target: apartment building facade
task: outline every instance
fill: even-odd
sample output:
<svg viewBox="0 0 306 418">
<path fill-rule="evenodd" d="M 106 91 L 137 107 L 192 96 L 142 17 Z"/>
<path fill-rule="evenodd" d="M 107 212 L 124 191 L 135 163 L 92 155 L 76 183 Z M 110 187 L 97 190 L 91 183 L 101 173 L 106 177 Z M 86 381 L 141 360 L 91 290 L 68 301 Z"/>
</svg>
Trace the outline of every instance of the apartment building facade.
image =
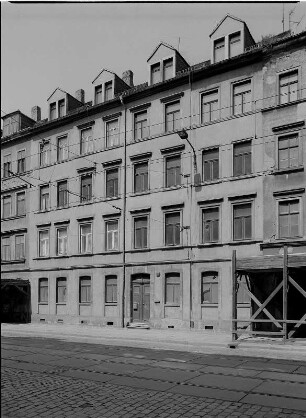
<svg viewBox="0 0 306 418">
<path fill-rule="evenodd" d="M 107 70 L 102 70 L 93 81 L 92 102 L 85 102 L 83 90 L 78 90 L 74 97 L 58 87 L 48 99 L 49 118 L 41 121 L 40 108 L 34 107 L 27 127 L 11 131 L 10 126 L 17 119 L 15 113 L 4 116 L 5 131 L 1 141 L 3 178 L 2 189 L 2 277 L 6 290 L 28 282 L 30 317 L 32 321 L 61 322 L 117 326 L 146 321 L 151 327 L 229 330 L 232 322 L 232 253 L 235 248 L 237 260 L 255 260 L 254 265 L 267 256 L 275 254 L 288 244 L 291 252 L 298 255 L 298 276 L 306 267 L 305 152 L 306 77 L 305 32 L 297 35 L 283 34 L 265 43 L 255 43 L 244 21 L 227 15 L 211 33 L 211 59 L 191 67 L 176 49 L 164 43 L 159 44 L 148 59 L 148 82 L 138 86 L 133 86 L 133 73 L 126 70 L 121 78 Z M 254 310 L 249 295 L 241 285 L 237 295 L 238 318 L 250 319 Z M 305 280 L 299 284 L 305 293 Z"/>
</svg>

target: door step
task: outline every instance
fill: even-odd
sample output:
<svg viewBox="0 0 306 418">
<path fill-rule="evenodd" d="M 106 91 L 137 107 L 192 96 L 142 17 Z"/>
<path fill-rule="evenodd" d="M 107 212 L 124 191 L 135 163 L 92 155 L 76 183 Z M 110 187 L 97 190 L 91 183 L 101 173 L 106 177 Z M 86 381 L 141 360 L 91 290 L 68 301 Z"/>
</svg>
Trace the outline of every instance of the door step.
<svg viewBox="0 0 306 418">
<path fill-rule="evenodd" d="M 136 329 L 134 328 L 141 329 L 150 329 L 150 327 L 148 323 L 139 322 L 135 322 L 134 323 L 130 323 L 126 326 L 127 328 Z"/>
</svg>

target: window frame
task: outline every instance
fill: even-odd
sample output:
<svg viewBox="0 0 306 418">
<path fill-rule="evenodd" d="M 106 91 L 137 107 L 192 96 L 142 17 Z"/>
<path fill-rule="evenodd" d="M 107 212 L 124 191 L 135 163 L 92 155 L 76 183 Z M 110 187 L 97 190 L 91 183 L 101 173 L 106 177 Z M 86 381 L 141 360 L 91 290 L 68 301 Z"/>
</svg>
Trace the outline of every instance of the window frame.
<svg viewBox="0 0 306 418">
<path fill-rule="evenodd" d="M 230 34 L 229 33 L 228 40 L 228 58 L 232 58 L 237 56 L 244 52 L 243 50 L 238 54 L 236 54 L 232 55 L 231 45 L 236 43 L 239 42 L 241 45 L 242 39 L 242 35 L 241 31 L 237 31 Z M 236 38 L 239 33 L 239 41 L 238 41 L 232 42 L 232 40 L 236 35 Z"/>
<path fill-rule="evenodd" d="M 300 83 L 300 75 L 301 71 L 299 67 L 295 67 L 293 68 L 287 69 L 282 71 L 277 74 L 278 77 L 277 82 L 278 82 L 277 87 L 278 91 L 277 92 L 277 101 L 276 105 L 287 105 L 291 103 L 294 103 L 299 100 L 300 96 L 300 87 L 299 89 Z M 297 96 L 296 100 L 288 101 L 284 103 L 281 103 L 281 78 L 287 76 L 285 75 L 290 75 L 290 73 L 297 73 L 297 83 L 296 81 L 297 87 L 297 92 L 296 96 Z"/>
<path fill-rule="evenodd" d="M 48 184 L 43 184 L 45 185 L 40 185 L 39 192 L 39 211 L 49 211 L 51 207 L 51 202 L 50 189 L 50 185 Z M 48 207 L 44 208 L 43 209 L 42 200 L 42 190 L 45 189 L 43 188 L 48 189 Z"/>
<path fill-rule="evenodd" d="M 302 153 L 302 145 L 300 131 L 292 131 L 276 136 L 276 154 L 277 170 L 280 171 L 293 170 L 303 166 Z M 297 165 L 293 166 L 290 166 L 290 165 L 286 167 L 280 168 L 280 161 L 279 154 L 280 150 L 279 146 L 281 140 L 293 138 L 293 137 L 297 137 L 298 159 Z M 290 158 L 288 158 L 288 163 L 290 163 Z M 286 149 L 289 151 L 290 147 Z"/>
<path fill-rule="evenodd" d="M 24 147 L 23 149 L 19 149 L 17 152 L 17 170 L 16 170 L 18 174 L 21 174 L 26 172 L 26 150 Z M 22 153 L 20 152 L 24 153 L 24 157 L 22 158 L 18 158 L 19 153 Z M 19 162 L 22 161 L 22 166 L 23 164 L 22 171 L 20 171 Z"/>
<path fill-rule="evenodd" d="M 50 121 L 57 119 L 58 115 L 57 114 L 57 107 L 56 102 L 53 102 L 49 104 L 49 117 Z M 53 113 L 54 111 L 54 115 Z"/>
<path fill-rule="evenodd" d="M 12 176 L 12 164 L 11 153 L 3 155 L 3 179 L 8 178 Z M 5 166 L 8 165 L 7 167 Z"/>
<path fill-rule="evenodd" d="M 287 196 L 283 196 L 276 198 L 276 236 L 278 240 L 288 240 L 297 239 L 303 237 L 304 230 L 303 229 L 303 200 L 301 195 L 292 195 L 288 194 Z M 296 236 L 281 237 L 280 234 L 280 203 L 285 202 L 289 202 L 291 201 L 298 201 L 299 207 L 299 213 L 298 220 L 299 224 L 298 227 L 298 235 Z"/>
<path fill-rule="evenodd" d="M 120 175 L 120 167 L 119 165 L 115 165 L 113 166 L 112 166 L 105 168 L 105 195 L 106 199 L 115 199 L 119 197 L 120 193 L 119 194 L 120 188 L 120 181 L 119 183 Z M 114 172 L 117 171 L 117 193 L 115 193 L 115 186 L 114 189 L 114 193 L 113 195 L 109 195 L 108 184 L 108 176 L 110 172 Z M 114 181 L 113 178 L 112 181 Z"/>
<path fill-rule="evenodd" d="M 225 40 L 225 36 L 218 38 L 213 41 L 213 57 L 214 63 L 217 63 L 222 61 L 226 59 L 225 54 L 225 44 L 226 44 Z M 223 41 L 223 55 L 224 55 L 222 59 L 216 59 L 216 43 L 221 42 Z M 219 47 L 218 49 L 220 49 Z"/>
<path fill-rule="evenodd" d="M 175 247 L 179 247 L 183 245 L 183 233 L 182 235 L 183 227 L 183 210 L 181 209 L 176 209 L 174 210 L 166 210 L 163 215 L 164 217 L 164 229 L 163 227 L 164 233 L 163 232 L 164 237 L 163 238 L 165 247 L 171 247 L 169 248 Z M 180 217 L 180 241 L 177 245 L 177 243 L 173 244 L 167 244 L 167 225 L 166 220 L 167 216 L 173 214 L 175 214 L 178 213 Z"/>
<path fill-rule="evenodd" d="M 170 153 L 164 156 L 164 188 L 177 188 L 181 187 L 182 173 L 182 153 L 180 152 L 178 153 Z M 169 159 L 173 159 L 176 158 L 177 156 L 180 160 L 180 167 L 179 180 L 179 184 L 175 183 L 177 184 L 170 186 L 168 184 L 168 179 L 167 162 Z M 177 173 L 176 176 L 177 178 Z"/>
<path fill-rule="evenodd" d="M 95 105 L 100 104 L 103 102 L 103 88 L 101 83 L 100 85 L 96 85 L 95 87 L 94 96 L 94 103 Z M 101 99 L 99 102 L 98 98 L 99 100 L 98 94 L 100 95 L 100 99 Z"/>
<path fill-rule="evenodd" d="M 231 220 L 232 226 L 232 231 L 231 235 L 232 239 L 232 242 L 244 242 L 253 241 L 255 236 L 255 224 L 256 226 L 255 217 L 255 199 L 246 199 L 242 200 L 238 199 L 231 203 L 231 212 L 232 222 Z M 246 238 L 244 237 L 240 239 L 236 239 L 234 238 L 235 234 L 234 222 L 235 218 L 234 211 L 235 207 L 239 206 L 248 205 L 246 204 L 251 205 L 251 236 L 250 238 Z"/>
<path fill-rule="evenodd" d="M 245 139 L 233 142 L 232 145 L 232 176 L 238 178 L 252 175 L 253 173 L 253 159 L 254 161 L 253 154 L 253 142 L 251 138 L 247 139 Z M 235 148 L 241 146 L 239 145 L 247 144 L 249 143 L 250 147 L 250 151 L 249 153 L 245 153 L 239 154 L 243 156 L 242 166 L 243 165 L 245 170 L 246 166 L 245 161 L 245 155 L 250 155 L 250 172 L 248 173 L 242 172 L 244 173 L 238 174 L 236 172 L 236 158 L 234 157 L 239 157 L 235 155 Z"/>
<path fill-rule="evenodd" d="M 39 143 L 39 166 L 41 167 L 45 167 L 50 165 L 51 163 L 51 141 L 49 140 L 45 140 L 40 142 Z M 44 151 L 43 149 L 46 145 L 48 147 L 47 150 Z M 43 155 L 46 155 L 47 157 L 42 158 Z"/>
<path fill-rule="evenodd" d="M 7 195 L 3 195 L 1 199 L 2 203 L 2 215 L 1 213 L 2 219 L 7 219 L 11 217 L 12 217 L 12 212 L 13 214 L 12 207 L 12 202 L 13 204 L 12 195 L 11 194 Z M 5 199 L 9 199 L 9 214 L 6 214 L 4 209 L 5 205 L 4 203 Z"/>
<path fill-rule="evenodd" d="M 220 286 L 219 271 L 217 270 L 204 270 L 206 271 L 201 271 L 201 275 L 200 280 L 201 280 L 200 289 L 200 302 L 201 306 L 216 306 L 216 307 L 220 305 L 219 302 L 220 295 L 219 294 L 220 290 Z M 209 294 L 210 292 L 210 301 L 205 301 L 203 295 L 204 297 L 203 290 L 204 284 L 206 284 L 210 285 Z M 217 291 L 214 292 L 217 294 L 217 301 L 214 301 L 213 295 L 214 295 L 212 288 L 212 286 L 216 286 Z M 206 281 L 202 280 L 206 277 L 210 277 L 211 276 L 215 276 L 217 280 L 214 282 L 212 278 L 210 281 Z"/>
<path fill-rule="evenodd" d="M 110 120 L 105 121 L 105 147 L 106 149 L 113 148 L 120 146 L 120 140 L 119 117 L 115 117 L 117 118 L 108 119 Z M 117 122 L 117 127 L 116 129 L 118 130 L 117 137 L 117 143 L 109 145 L 109 139 L 108 128 L 109 124 L 113 123 L 116 122 Z"/>
<path fill-rule="evenodd" d="M 159 83 L 163 81 L 162 76 L 162 66 L 161 62 L 157 62 L 150 65 L 150 85 L 154 85 Z M 153 69 L 155 68 L 159 68 L 159 80 L 154 82 L 153 81 Z"/>
<path fill-rule="evenodd" d="M 80 155 L 86 155 L 95 152 L 95 145 L 94 134 L 93 125 L 89 125 L 91 126 L 84 126 L 83 128 L 79 128 L 80 134 Z M 91 140 L 87 142 L 83 142 L 82 132 L 87 131 L 87 130 L 91 130 Z M 88 151 L 84 152 L 83 148 L 85 143 L 87 144 L 87 149 L 88 148 L 90 148 L 88 145 L 89 144 L 91 143 L 91 147 L 92 149 Z"/>
<path fill-rule="evenodd" d="M 14 238 L 15 244 L 15 260 L 25 260 L 26 256 L 25 255 L 26 248 L 25 247 L 25 234 L 16 234 Z M 17 243 L 16 241 L 17 237 L 23 237 L 23 257 L 17 257 Z"/>
<path fill-rule="evenodd" d="M 67 179 L 63 179 L 58 181 L 57 182 L 57 208 L 64 208 L 69 206 L 69 196 L 68 185 L 68 181 Z M 60 191 L 59 188 L 61 184 L 65 184 L 64 183 L 66 184 L 66 187 L 64 195 L 64 200 L 63 204 L 60 204 L 60 193 L 63 193 L 63 191 Z"/>
<path fill-rule="evenodd" d="M 134 162 L 133 163 L 133 193 L 135 194 L 139 194 L 148 192 L 150 190 L 150 186 L 149 179 L 150 179 L 149 172 L 149 164 L 150 160 L 148 159 L 144 160 L 138 160 Z M 142 189 L 144 190 L 138 191 L 136 189 L 136 166 L 142 164 L 142 165 L 146 164 L 147 166 L 147 189 Z"/>
<path fill-rule="evenodd" d="M 69 158 L 69 149 L 68 134 L 63 134 L 65 135 L 61 135 L 56 138 L 57 140 L 57 162 L 63 162 L 68 160 Z M 65 139 L 66 139 L 67 143 L 65 147 L 60 147 L 59 143 L 60 143 L 61 139 L 62 140 Z M 66 158 L 61 158 L 60 156 L 60 152 L 66 149 L 66 154 L 67 154 Z"/>
<path fill-rule="evenodd" d="M 50 228 L 40 228 L 42 229 L 38 229 L 38 258 L 50 258 Z M 41 234 L 47 232 L 48 250 L 46 255 L 41 255 L 42 251 L 41 242 Z"/>
<path fill-rule="evenodd" d="M 171 133 L 179 131 L 182 127 L 182 117 L 181 100 L 179 99 L 174 100 L 168 101 L 164 103 L 164 133 Z M 178 119 L 173 119 L 172 123 L 174 128 L 175 122 L 173 121 L 178 120 L 178 127 L 173 129 L 168 129 L 167 115 L 171 114 L 175 114 L 176 113 L 180 114 Z M 176 104 L 177 102 L 179 105 L 179 111 L 167 113 L 167 108 L 172 105 Z"/>
<path fill-rule="evenodd" d="M 141 213 L 133 215 L 133 233 L 132 248 L 135 250 L 146 250 L 150 247 L 149 244 L 149 214 L 147 213 Z M 146 246 L 136 246 L 136 228 L 135 228 L 137 220 L 144 219 L 142 218 L 146 218 L 146 228 L 145 226 L 146 232 Z M 142 242 L 143 240 L 143 235 L 142 237 Z"/>
<path fill-rule="evenodd" d="M 203 182 L 212 182 L 217 181 L 221 179 L 220 170 L 221 172 L 220 155 L 220 147 L 218 146 L 215 146 L 211 147 L 202 149 L 202 176 Z M 213 162 L 217 160 L 215 159 L 205 160 L 204 155 L 210 153 L 218 151 L 218 161 L 217 159 L 218 164 L 218 177 L 216 178 L 206 179 L 205 176 L 205 161 Z M 214 174 L 214 168 L 211 163 L 210 166 L 210 175 L 212 171 L 213 176 Z"/>
<path fill-rule="evenodd" d="M 111 100 L 114 98 L 114 85 L 113 80 L 110 80 L 104 83 L 104 102 Z M 111 92 L 110 97 L 107 97 L 110 90 Z M 111 88 L 108 87 L 111 86 Z"/>
<path fill-rule="evenodd" d="M 65 107 L 66 103 L 65 99 L 61 99 L 57 101 L 59 102 L 57 104 L 58 112 L 58 118 L 64 117 L 66 114 L 66 109 Z"/>
<path fill-rule="evenodd" d="M 93 192 L 93 172 L 86 172 L 80 175 L 80 203 L 83 204 L 89 203 L 92 202 L 94 197 Z M 91 182 L 90 197 L 85 199 L 85 193 L 83 196 L 83 181 L 87 178 L 91 178 Z M 89 193 L 88 194 L 89 196 Z"/>
<path fill-rule="evenodd" d="M 106 275 L 105 278 L 105 284 L 104 288 L 105 292 L 105 297 L 104 299 L 105 305 L 110 305 L 114 306 L 118 304 L 118 279 L 117 275 L 113 274 L 115 275 Z M 112 294 L 111 300 L 108 300 L 108 287 L 111 287 L 111 296 Z M 115 281 L 115 283 L 107 284 L 111 281 Z"/>
<path fill-rule="evenodd" d="M 221 89 L 220 85 L 216 85 L 216 86 L 200 92 L 200 124 L 208 124 L 216 121 L 220 119 L 221 114 L 221 110 L 220 106 L 221 102 L 220 103 L 221 97 Z M 209 96 L 209 95 L 214 93 L 216 90 L 217 92 L 218 101 L 217 99 L 218 110 L 217 108 L 218 117 L 215 119 L 211 119 L 211 117 L 210 116 L 209 121 L 205 121 L 203 117 L 204 112 L 203 111 L 204 104 L 205 104 L 203 100 L 204 96 Z M 211 101 L 207 103 L 212 103 L 216 101 L 211 100 L 213 101 Z M 211 106 L 210 108 L 210 114 L 211 112 Z"/>
<path fill-rule="evenodd" d="M 253 103 L 253 96 L 254 92 L 253 85 L 253 80 L 252 76 L 247 78 L 238 80 L 232 82 L 231 85 L 231 116 L 239 116 L 243 115 L 248 114 L 253 111 L 254 106 Z M 244 100 L 242 100 L 242 105 L 241 103 L 242 111 L 239 113 L 235 113 L 235 98 L 236 96 L 244 94 L 249 91 L 249 90 L 243 92 L 235 95 L 235 87 L 241 85 L 246 84 L 244 85 L 248 84 L 249 83 L 250 87 L 250 95 L 251 99 L 250 102 L 250 110 L 245 111 L 243 108 L 245 104 Z"/>
<path fill-rule="evenodd" d="M 93 281 L 91 276 L 90 275 L 86 276 L 85 275 L 83 276 L 79 276 L 79 301 L 78 299 L 79 305 L 91 306 L 90 305 L 92 304 L 93 300 Z M 88 290 L 87 288 L 86 295 L 86 301 L 82 300 L 82 293 L 81 291 L 82 287 L 89 288 L 89 299 L 88 296 Z M 82 279 L 84 280 L 85 278 L 88 282 L 90 279 L 90 285 L 82 286 Z"/>
<path fill-rule="evenodd" d="M 200 207 L 201 227 L 201 235 L 200 240 L 201 244 L 206 245 L 216 244 L 221 242 L 221 204 L 208 204 Z M 205 241 L 204 235 L 205 237 L 204 217 L 204 212 L 211 209 L 217 209 L 218 211 L 218 238 L 217 240 Z"/>
<path fill-rule="evenodd" d="M 133 139 L 135 142 L 143 140 L 150 137 L 149 120 L 148 108 L 134 112 L 133 115 Z M 146 118 L 147 124 L 145 128 L 141 127 L 141 131 L 147 129 L 147 135 L 141 136 L 140 138 L 136 138 L 136 124 L 136 119 L 138 115 L 144 114 L 145 112 L 146 114 Z M 139 122 L 137 122 L 137 123 L 141 123 Z M 142 122 L 144 121 L 140 121 Z"/>
<path fill-rule="evenodd" d="M 80 222 L 78 227 L 79 231 L 79 235 L 78 233 L 79 239 L 79 244 L 78 246 L 79 250 L 79 254 L 92 254 L 93 252 L 93 222 Z M 85 226 L 89 226 L 90 224 L 90 233 L 86 235 L 90 236 L 89 235 L 91 236 L 91 245 L 89 250 L 83 251 L 82 244 L 82 237 L 84 234 L 82 235 L 82 227 Z M 87 237 L 86 240 L 88 239 Z"/>
<path fill-rule="evenodd" d="M 49 279 L 45 277 L 43 277 L 38 279 L 38 304 L 41 305 L 48 305 L 49 303 Z M 47 292 L 47 298 L 42 298 L 42 296 L 41 292 L 42 288 L 43 288 L 47 289 L 46 294 Z M 47 285 L 43 286 L 42 287 L 41 283 L 47 283 Z"/>
<path fill-rule="evenodd" d="M 66 305 L 67 303 L 68 288 L 67 281 L 67 277 L 56 277 L 56 305 Z M 59 300 L 59 290 L 60 288 L 64 288 L 65 289 L 64 294 L 64 300 L 62 301 Z M 58 286 L 60 281 L 64 282 L 65 280 L 65 285 Z"/>
<path fill-rule="evenodd" d="M 5 262 L 9 262 L 12 261 L 12 249 L 11 236 L 7 235 L 1 237 L 1 261 Z M 4 252 L 4 247 L 7 247 L 8 249 L 8 258 L 4 258 L 5 250 Z M 3 245 L 5 240 L 8 240 L 5 242 L 8 242 L 8 245 Z"/>
<path fill-rule="evenodd" d="M 26 192 L 24 191 L 20 191 L 22 192 L 16 192 L 16 216 L 26 216 Z M 23 201 L 23 209 L 25 209 L 21 212 L 23 213 L 19 213 L 20 209 L 19 206 L 20 202 L 20 200 L 18 205 L 18 197 L 23 195 L 24 197 L 22 201 Z"/>
<path fill-rule="evenodd" d="M 165 307 L 181 307 L 182 305 L 182 293 L 183 289 L 182 282 L 182 273 L 180 272 L 175 271 L 171 271 L 164 274 L 164 303 Z M 178 287 L 179 291 L 179 302 L 175 301 L 175 297 L 174 296 L 172 301 L 169 301 L 167 287 L 170 285 Z M 177 283 L 167 283 L 167 279 L 171 279 L 169 278 L 178 278 Z M 174 295 L 175 291 L 174 293 L 173 291 L 173 297 Z"/>
<path fill-rule="evenodd" d="M 67 256 L 68 254 L 68 225 L 64 225 L 56 227 L 56 256 L 61 257 Z M 61 231 L 62 230 L 66 230 L 66 252 L 64 253 L 60 253 L 59 250 L 59 231 Z"/>
<path fill-rule="evenodd" d="M 120 251 L 120 218 L 118 217 L 111 217 L 113 218 L 109 218 L 105 219 L 104 223 L 105 235 L 105 251 L 108 252 L 115 252 Z M 108 241 L 109 234 L 108 225 L 112 223 L 117 223 L 117 229 L 112 231 L 112 240 L 115 244 L 116 239 L 114 238 L 116 233 L 117 233 L 117 248 L 109 248 L 109 239 Z"/>
</svg>

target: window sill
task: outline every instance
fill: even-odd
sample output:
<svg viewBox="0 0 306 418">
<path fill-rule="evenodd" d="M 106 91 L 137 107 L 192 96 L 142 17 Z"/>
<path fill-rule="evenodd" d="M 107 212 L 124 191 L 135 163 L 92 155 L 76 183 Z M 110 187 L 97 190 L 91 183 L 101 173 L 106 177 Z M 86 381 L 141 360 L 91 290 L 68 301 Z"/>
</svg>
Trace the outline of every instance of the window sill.
<svg viewBox="0 0 306 418">
<path fill-rule="evenodd" d="M 220 242 L 211 242 L 209 243 L 202 243 L 197 245 L 198 248 L 213 247 L 219 246 L 223 246 L 224 244 Z"/>
<path fill-rule="evenodd" d="M 41 214 L 51 212 L 51 210 L 49 209 L 45 209 L 43 210 L 39 210 L 33 213 L 37 214 Z"/>
<path fill-rule="evenodd" d="M 256 175 L 251 173 L 249 174 L 247 174 L 238 176 L 234 176 L 228 180 L 231 181 L 242 180 L 256 177 Z"/>
<path fill-rule="evenodd" d="M 304 166 L 297 166 L 299 167 L 294 167 L 282 169 L 278 169 L 273 171 L 272 174 L 277 175 L 290 174 L 288 173 L 300 172 L 304 171 Z"/>
<path fill-rule="evenodd" d="M 201 185 L 204 186 L 211 185 L 215 184 L 222 183 L 222 179 L 214 179 L 212 180 L 207 180 L 202 182 Z"/>
<path fill-rule="evenodd" d="M 46 257 L 38 257 L 32 259 L 34 260 L 49 260 L 53 257 L 48 256 Z"/>
<path fill-rule="evenodd" d="M 48 302 L 38 302 L 38 305 L 41 305 L 48 306 Z"/>
<path fill-rule="evenodd" d="M 201 307 L 216 308 L 218 308 L 218 303 L 212 303 L 206 302 L 208 303 L 201 303 Z"/>
<path fill-rule="evenodd" d="M 64 258 L 69 258 L 70 256 L 66 254 L 64 255 L 57 255 L 51 258 L 59 259 Z"/>
<path fill-rule="evenodd" d="M 23 260 L 1 260 L 1 264 L 5 265 L 16 264 L 24 264 L 26 261 L 26 259 L 21 259 Z"/>
<path fill-rule="evenodd" d="M 151 193 L 148 189 L 147 191 L 139 192 L 133 192 L 135 193 L 131 194 L 131 197 L 141 196 L 143 195 L 147 195 Z"/>
<path fill-rule="evenodd" d="M 177 185 L 173 186 L 167 186 L 166 188 L 166 185 L 163 189 L 163 191 L 168 191 L 181 189 L 182 187 L 182 185 Z"/>
<path fill-rule="evenodd" d="M 294 247 L 302 246 L 306 245 L 306 240 L 301 237 L 299 237 L 294 240 L 294 242 L 291 238 L 290 240 L 279 239 L 278 238 L 276 242 L 269 242 L 263 243 L 260 245 L 260 249 L 273 248 L 283 248 L 284 245 L 286 245 Z"/>
<path fill-rule="evenodd" d="M 78 257 L 93 256 L 93 253 L 92 252 L 88 252 L 86 253 L 81 253 L 74 255 Z"/>
<path fill-rule="evenodd" d="M 6 221 L 18 219 L 24 218 L 27 216 L 25 215 L 14 215 L 16 216 L 4 217 L 6 218 L 1 218 L 2 221 Z"/>
<path fill-rule="evenodd" d="M 180 308 L 181 306 L 182 305 L 178 304 L 165 303 L 165 308 L 168 307 L 175 307 Z"/>
<path fill-rule="evenodd" d="M 159 248 L 159 250 L 163 251 L 166 250 L 175 250 L 182 249 L 186 248 L 184 246 L 180 244 L 180 245 L 164 246 Z"/>
<path fill-rule="evenodd" d="M 90 302 L 79 302 L 79 306 L 91 306 L 92 303 Z"/>
<path fill-rule="evenodd" d="M 286 103 L 274 105 L 266 108 L 261 109 L 261 111 L 262 113 L 267 112 L 273 110 L 280 109 L 289 106 L 296 105 L 305 101 L 305 99 L 298 99 L 298 100 Z"/>
<path fill-rule="evenodd" d="M 115 302 L 105 302 L 105 306 L 117 306 L 117 303 Z"/>
<path fill-rule="evenodd" d="M 118 196 L 113 196 L 111 197 L 105 197 L 104 201 L 107 201 L 118 200 L 121 198 Z"/>
<path fill-rule="evenodd" d="M 263 241 L 261 240 L 247 239 L 249 240 L 240 240 L 228 242 L 227 244 L 231 246 L 240 245 L 248 245 L 253 244 L 260 243 Z"/>
<path fill-rule="evenodd" d="M 133 249 L 126 252 L 128 253 L 132 253 L 145 252 L 149 252 L 151 251 L 150 248 L 136 248 L 138 249 Z"/>
<path fill-rule="evenodd" d="M 56 209 L 56 210 L 69 209 L 69 205 L 65 205 L 61 206 L 57 206 Z"/>
<path fill-rule="evenodd" d="M 89 205 L 94 203 L 94 202 L 93 200 L 89 200 L 87 201 L 79 202 L 77 206 L 84 206 Z"/>
<path fill-rule="evenodd" d="M 65 306 L 68 304 L 65 302 L 56 302 L 56 306 Z"/>
</svg>

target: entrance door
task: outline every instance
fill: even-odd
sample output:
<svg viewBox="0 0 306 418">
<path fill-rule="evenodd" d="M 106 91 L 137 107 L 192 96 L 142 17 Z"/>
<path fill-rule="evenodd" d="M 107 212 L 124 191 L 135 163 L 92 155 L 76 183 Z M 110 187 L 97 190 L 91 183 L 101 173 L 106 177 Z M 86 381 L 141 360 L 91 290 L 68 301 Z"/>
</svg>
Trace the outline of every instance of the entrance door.
<svg viewBox="0 0 306 418">
<path fill-rule="evenodd" d="M 142 322 L 150 320 L 150 282 L 149 275 L 137 275 L 132 280 L 132 318 L 133 322 Z"/>
</svg>

